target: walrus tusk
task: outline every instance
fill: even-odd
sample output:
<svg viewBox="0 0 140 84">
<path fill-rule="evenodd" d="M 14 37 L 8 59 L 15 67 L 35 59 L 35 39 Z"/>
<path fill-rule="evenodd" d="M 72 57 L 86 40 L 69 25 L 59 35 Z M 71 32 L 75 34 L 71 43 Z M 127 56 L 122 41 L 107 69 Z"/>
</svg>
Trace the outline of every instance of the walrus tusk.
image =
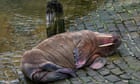
<svg viewBox="0 0 140 84">
<path fill-rule="evenodd" d="M 104 47 L 109 46 L 115 44 L 113 43 L 106 43 L 108 44 L 99 45 L 99 47 Z"/>
</svg>

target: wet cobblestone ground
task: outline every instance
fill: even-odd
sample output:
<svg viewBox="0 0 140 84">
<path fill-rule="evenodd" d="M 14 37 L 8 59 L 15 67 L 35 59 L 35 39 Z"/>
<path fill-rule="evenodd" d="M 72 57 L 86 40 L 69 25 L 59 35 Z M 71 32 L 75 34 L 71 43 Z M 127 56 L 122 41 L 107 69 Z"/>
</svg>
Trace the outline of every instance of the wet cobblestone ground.
<svg viewBox="0 0 140 84">
<path fill-rule="evenodd" d="M 80 30 L 85 29 L 102 32 L 112 33 L 116 33 L 120 35 L 122 38 L 123 42 L 119 49 L 118 50 L 114 55 L 107 57 L 108 61 L 107 65 L 103 68 L 99 70 L 93 70 L 87 67 L 83 69 L 81 69 L 77 72 L 78 76 L 78 77 L 59 81 L 49 84 L 140 84 L 140 0 L 132 0 L 121 2 L 118 0 L 106 0 L 103 6 L 85 16 L 81 18 L 78 18 L 73 21 L 70 26 L 70 31 L 76 31 Z M 19 66 L 20 64 L 21 55 L 22 51 L 15 51 L 17 52 L 1 53 L 0 54 L 0 58 L 1 56 L 0 63 L 0 84 L 30 84 L 24 77 L 21 71 Z M 35 83 L 30 83 L 33 84 Z"/>
</svg>

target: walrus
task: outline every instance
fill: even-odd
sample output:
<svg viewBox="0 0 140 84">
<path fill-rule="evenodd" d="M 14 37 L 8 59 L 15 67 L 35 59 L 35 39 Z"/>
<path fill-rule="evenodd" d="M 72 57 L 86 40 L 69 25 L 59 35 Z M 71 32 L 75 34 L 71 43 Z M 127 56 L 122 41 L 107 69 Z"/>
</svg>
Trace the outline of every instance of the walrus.
<svg viewBox="0 0 140 84">
<path fill-rule="evenodd" d="M 36 82 L 50 82 L 54 81 L 71 77 L 75 77 L 77 76 L 75 72 L 79 69 L 84 67 L 88 66 L 93 69 L 99 69 L 103 67 L 106 63 L 106 61 L 105 57 L 111 54 L 120 46 L 121 42 L 119 35 L 112 34 L 108 34 L 90 31 L 91 30 L 80 30 L 82 31 L 68 32 L 67 32 L 55 35 L 43 41 L 36 46 L 29 50 L 24 52 L 21 63 L 21 68 L 24 74 L 30 79 Z"/>
</svg>

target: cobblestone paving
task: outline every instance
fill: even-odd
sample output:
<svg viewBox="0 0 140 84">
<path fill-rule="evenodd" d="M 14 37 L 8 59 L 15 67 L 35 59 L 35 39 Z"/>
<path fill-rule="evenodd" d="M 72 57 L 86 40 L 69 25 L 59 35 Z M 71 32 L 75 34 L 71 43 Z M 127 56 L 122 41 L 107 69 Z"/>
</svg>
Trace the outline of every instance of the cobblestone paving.
<svg viewBox="0 0 140 84">
<path fill-rule="evenodd" d="M 122 44 L 116 53 L 112 56 L 107 57 L 108 61 L 107 65 L 103 68 L 99 70 L 93 70 L 87 67 L 83 69 L 81 69 L 77 72 L 78 76 L 78 77 L 59 81 L 49 84 L 140 84 L 140 0 L 123 0 L 125 1 L 117 0 L 105 0 L 105 1 L 104 5 L 99 8 L 95 11 L 90 13 L 86 16 L 79 18 L 75 19 L 74 22 L 71 23 L 70 27 L 70 31 L 76 31 L 80 30 L 85 29 L 102 32 L 112 33 L 116 33 L 120 35 L 122 38 L 123 42 Z M 20 60 L 22 51 L 17 51 L 13 53 L 9 52 L 10 53 L 1 53 L 0 56 L 3 59 L 0 59 L 0 84 L 30 84 L 24 77 L 21 71 L 20 70 Z M 30 83 L 33 84 L 35 83 Z"/>
</svg>

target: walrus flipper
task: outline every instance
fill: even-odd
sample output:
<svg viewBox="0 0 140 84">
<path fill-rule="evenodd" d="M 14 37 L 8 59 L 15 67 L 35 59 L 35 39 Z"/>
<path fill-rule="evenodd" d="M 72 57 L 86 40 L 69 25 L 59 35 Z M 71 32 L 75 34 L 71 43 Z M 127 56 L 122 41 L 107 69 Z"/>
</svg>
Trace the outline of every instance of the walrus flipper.
<svg viewBox="0 0 140 84">
<path fill-rule="evenodd" d="M 64 68 L 60 66 L 50 62 L 47 62 L 45 65 L 45 63 L 40 66 L 40 69 L 37 70 L 32 73 L 31 78 L 33 80 L 39 82 L 49 82 L 63 79 L 71 77 L 75 77 L 76 76 L 75 71 L 69 68 Z"/>
<path fill-rule="evenodd" d="M 107 62 L 106 58 L 102 57 L 97 57 L 94 62 L 90 65 L 90 68 L 95 69 L 99 69 L 103 67 L 106 63 Z"/>
<path fill-rule="evenodd" d="M 63 67 L 50 62 L 48 62 L 41 65 L 43 66 L 39 67 L 43 70 L 47 71 L 51 72 L 49 71 L 54 71 L 65 74 L 68 74 L 75 77 L 75 70 L 74 70 L 70 68 L 65 68 Z"/>
<path fill-rule="evenodd" d="M 77 69 L 83 67 L 85 65 L 86 61 L 86 59 L 81 59 L 80 56 L 79 49 L 78 48 L 74 48 L 74 50 L 73 51 L 75 64 Z"/>
<path fill-rule="evenodd" d="M 75 64 L 77 64 L 77 63 L 79 59 L 79 52 L 78 48 L 74 48 L 73 52 Z"/>
<path fill-rule="evenodd" d="M 56 71 L 50 72 L 45 71 L 41 70 L 34 72 L 34 74 L 32 74 L 32 80 L 36 82 L 50 82 L 59 80 L 64 79 L 70 77 L 68 74 L 61 73 Z"/>
<path fill-rule="evenodd" d="M 51 62 L 48 62 L 46 63 L 41 64 L 40 68 L 47 71 L 53 71 L 64 68 Z"/>
</svg>

